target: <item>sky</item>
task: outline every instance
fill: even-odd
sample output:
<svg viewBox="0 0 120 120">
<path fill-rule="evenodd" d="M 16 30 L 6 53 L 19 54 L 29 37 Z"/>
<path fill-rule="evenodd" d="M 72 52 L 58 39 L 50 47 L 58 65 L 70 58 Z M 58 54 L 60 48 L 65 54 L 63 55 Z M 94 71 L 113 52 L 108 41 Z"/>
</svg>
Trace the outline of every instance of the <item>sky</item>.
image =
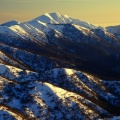
<svg viewBox="0 0 120 120">
<path fill-rule="evenodd" d="M 65 14 L 74 18 L 78 18 L 78 19 L 86 21 L 94 24 L 103 26 L 120 25 L 120 0 L 0 0 L 0 23 L 3 23 L 12 20 L 17 20 L 21 22 L 28 21 L 33 19 L 45 13 L 56 12 L 60 13 L 61 14 Z"/>
</svg>

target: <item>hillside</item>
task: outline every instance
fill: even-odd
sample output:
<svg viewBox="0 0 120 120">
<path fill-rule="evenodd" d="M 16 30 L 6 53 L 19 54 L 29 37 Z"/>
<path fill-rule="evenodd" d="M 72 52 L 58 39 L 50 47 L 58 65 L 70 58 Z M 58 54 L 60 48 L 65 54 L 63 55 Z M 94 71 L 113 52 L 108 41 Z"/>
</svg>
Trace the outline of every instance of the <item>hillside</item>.
<svg viewBox="0 0 120 120">
<path fill-rule="evenodd" d="M 58 13 L 47 13 L 29 21 L 21 23 L 15 21 L 11 21 L 0 25 L 0 119 L 7 120 L 53 120 L 80 120 L 78 119 L 87 120 L 95 120 L 102 119 L 119 120 L 120 114 L 120 87 L 120 38 L 109 28 L 103 28 L 82 20 L 75 19 L 66 15 L 62 15 Z"/>
</svg>

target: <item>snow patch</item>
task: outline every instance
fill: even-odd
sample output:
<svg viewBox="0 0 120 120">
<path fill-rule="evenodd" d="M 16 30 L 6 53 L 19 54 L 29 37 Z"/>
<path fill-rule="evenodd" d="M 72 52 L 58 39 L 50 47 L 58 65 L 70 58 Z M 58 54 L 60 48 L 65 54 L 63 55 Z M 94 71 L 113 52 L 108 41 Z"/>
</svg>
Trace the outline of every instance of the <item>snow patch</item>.
<svg viewBox="0 0 120 120">
<path fill-rule="evenodd" d="M 74 72 L 74 70 L 72 69 L 64 69 L 65 71 L 68 75 L 72 75 Z"/>
<path fill-rule="evenodd" d="M 0 65 L 0 74 L 1 74 L 5 73 L 6 69 L 7 69 L 5 65 L 1 64 Z"/>
</svg>

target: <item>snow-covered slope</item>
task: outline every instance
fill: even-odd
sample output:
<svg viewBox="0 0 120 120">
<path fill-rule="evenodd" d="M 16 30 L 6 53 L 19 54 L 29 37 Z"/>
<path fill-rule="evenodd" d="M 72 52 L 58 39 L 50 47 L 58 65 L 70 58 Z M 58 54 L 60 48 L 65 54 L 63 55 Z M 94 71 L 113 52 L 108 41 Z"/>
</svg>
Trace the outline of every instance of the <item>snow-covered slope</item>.
<svg viewBox="0 0 120 120">
<path fill-rule="evenodd" d="M 119 90 L 120 82 L 120 38 L 111 32 L 111 33 L 103 28 L 99 27 L 87 22 L 72 18 L 66 15 L 62 15 L 58 13 L 47 13 L 27 22 L 22 23 L 16 22 L 11 22 L 4 24 L 0 26 L 0 120 L 43 120 L 93 120 L 106 119 L 110 120 L 119 119 L 120 113 L 120 88 Z M 114 30 L 119 31 L 119 28 Z"/>
<path fill-rule="evenodd" d="M 61 32 L 58 33 L 54 28 L 53 30 L 53 27 L 54 25 L 52 27 L 48 24 L 68 24 L 72 24 L 86 28 L 91 29 L 98 29 L 96 28 L 104 29 L 102 28 L 86 22 L 85 21 L 81 21 L 77 19 L 72 18 L 66 15 L 62 15 L 58 13 L 47 13 L 43 15 L 42 15 L 37 18 L 27 22 L 21 23 L 20 23 L 17 21 L 11 21 L 0 25 L 0 33 L 8 34 L 16 37 L 21 37 L 25 39 L 35 39 L 40 40 L 44 42 L 48 42 L 47 36 L 50 31 L 51 33 L 51 29 L 56 33 L 56 36 L 61 36 Z"/>
<path fill-rule="evenodd" d="M 39 77 L 38 73 L 33 72 L 26 70 L 22 70 L 18 68 L 15 67 L 2 64 L 0 64 L 0 76 L 1 76 L 8 79 L 9 80 L 13 80 L 13 81 L 21 83 L 22 82 L 34 81 L 35 80 Z"/>
<path fill-rule="evenodd" d="M 109 85 L 114 83 L 110 81 L 103 81 L 85 73 L 71 69 L 61 68 L 63 69 L 57 69 L 57 68 L 47 71 L 43 74 L 43 76 L 38 73 L 33 72 L 29 71 L 24 71 L 20 69 L 2 64 L 1 63 L 0 67 L 4 68 L 4 70 L 0 70 L 1 74 L 0 79 L 0 88 L 1 92 L 0 103 L 1 110 L 0 113 L 2 118 L 5 118 L 3 117 L 3 113 L 2 111 L 6 111 L 6 116 L 10 115 L 12 117 L 22 119 L 36 119 L 41 120 L 45 118 L 45 119 L 52 120 L 54 119 L 59 120 L 63 119 L 67 120 L 72 119 L 76 120 L 80 119 L 84 120 L 87 119 L 92 119 L 90 120 L 97 119 L 112 118 L 112 109 L 116 110 L 115 109 L 116 104 L 117 105 L 119 106 L 120 101 L 117 93 L 120 92 L 113 89 L 111 93 L 107 90 L 109 90 Z M 116 85 L 114 85 L 114 87 L 116 86 L 116 88 L 118 83 L 116 80 Z"/>
<path fill-rule="evenodd" d="M 119 38 L 120 38 L 120 25 L 116 26 L 112 26 L 106 27 L 106 31 L 107 31 L 115 35 Z"/>
<path fill-rule="evenodd" d="M 6 26 L 4 25 L 0 26 L 0 33 L 5 34 L 12 35 L 10 36 L 20 37 L 26 40 L 31 40 L 40 41 L 45 43 L 49 43 L 50 42 L 54 43 L 54 40 L 62 37 L 65 38 L 69 39 L 76 42 L 90 42 L 92 39 L 92 44 L 97 40 L 103 39 L 107 39 L 107 41 L 116 45 L 117 44 L 113 41 L 117 41 L 115 37 L 114 38 L 112 34 L 107 34 L 103 27 L 96 26 L 90 23 L 87 23 L 87 22 L 72 18 L 66 15 L 62 15 L 58 13 L 47 13 L 43 15 L 42 15 L 37 18 L 27 22 L 16 24 L 11 25 L 7 27 L 7 24 Z M 98 31 L 98 30 L 99 29 L 103 32 Z M 97 33 L 96 31 L 97 29 Z M 100 32 L 100 34 L 98 33 Z M 95 38 L 95 41 L 94 40 Z"/>
<path fill-rule="evenodd" d="M 120 96 L 118 93 L 118 90 L 120 93 L 120 89 L 117 86 L 117 84 L 120 84 L 120 82 L 110 81 L 106 81 L 98 79 L 94 80 L 96 79 L 92 76 L 88 74 L 78 71 L 71 69 L 67 69 L 63 68 L 61 69 L 55 68 L 57 69 L 50 70 L 45 72 L 45 80 L 49 80 L 46 82 L 48 82 L 59 87 L 61 87 L 70 91 L 74 91 L 74 92 L 79 94 L 82 95 L 90 100 L 92 99 L 96 99 L 97 95 L 109 103 L 116 106 L 119 106 L 120 102 L 119 98 Z M 107 90 L 106 92 L 106 88 L 108 88 L 114 91 L 113 93 L 111 90 L 111 95 Z M 112 89 L 112 85 L 114 85 L 114 86 Z M 116 104 L 115 102 L 116 100 Z"/>
<path fill-rule="evenodd" d="M 19 36 L 16 32 L 12 31 L 9 27 L 4 26 L 0 26 L 0 33 L 13 36 L 19 37 Z"/>
<path fill-rule="evenodd" d="M 5 73 L 6 69 L 6 66 L 2 64 L 0 64 L 0 75 Z"/>
<path fill-rule="evenodd" d="M 99 27 L 87 22 L 79 20 L 80 19 L 75 19 L 70 17 L 66 15 L 62 15 L 58 13 L 47 13 L 43 15 L 41 15 L 41 16 L 34 19 L 33 21 L 37 21 L 35 20 L 41 21 L 45 23 L 56 24 L 73 24 L 87 28 L 92 29 L 101 28 L 103 27 Z"/>
<path fill-rule="evenodd" d="M 10 21 L 2 24 L 0 26 L 4 26 L 9 27 L 11 26 L 20 24 L 20 22 L 13 20 L 14 21 Z"/>
</svg>

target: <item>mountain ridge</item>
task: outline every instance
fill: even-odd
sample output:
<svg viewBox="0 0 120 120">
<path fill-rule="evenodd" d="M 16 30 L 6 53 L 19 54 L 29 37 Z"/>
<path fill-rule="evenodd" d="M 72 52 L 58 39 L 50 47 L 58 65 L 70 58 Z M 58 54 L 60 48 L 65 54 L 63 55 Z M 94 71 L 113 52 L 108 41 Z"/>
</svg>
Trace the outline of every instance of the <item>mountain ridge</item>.
<svg viewBox="0 0 120 120">
<path fill-rule="evenodd" d="M 105 28 L 99 27 L 87 22 L 75 19 L 70 17 L 66 15 L 62 15 L 58 13 L 47 13 L 29 21 L 25 22 L 11 25 L 7 24 L 0 26 L 0 119 L 4 119 L 37 120 L 80 120 L 78 119 L 85 120 L 110 119 L 110 120 L 119 119 L 120 115 L 120 87 L 120 41 L 119 37 L 115 34 L 111 33 Z"/>
<path fill-rule="evenodd" d="M 21 23 L 15 20 L 11 20 L 13 21 L 9 21 L 5 23 L 1 24 L 0 25 L 0 26 L 4 26 L 9 27 L 11 26 L 20 24 Z"/>
</svg>

